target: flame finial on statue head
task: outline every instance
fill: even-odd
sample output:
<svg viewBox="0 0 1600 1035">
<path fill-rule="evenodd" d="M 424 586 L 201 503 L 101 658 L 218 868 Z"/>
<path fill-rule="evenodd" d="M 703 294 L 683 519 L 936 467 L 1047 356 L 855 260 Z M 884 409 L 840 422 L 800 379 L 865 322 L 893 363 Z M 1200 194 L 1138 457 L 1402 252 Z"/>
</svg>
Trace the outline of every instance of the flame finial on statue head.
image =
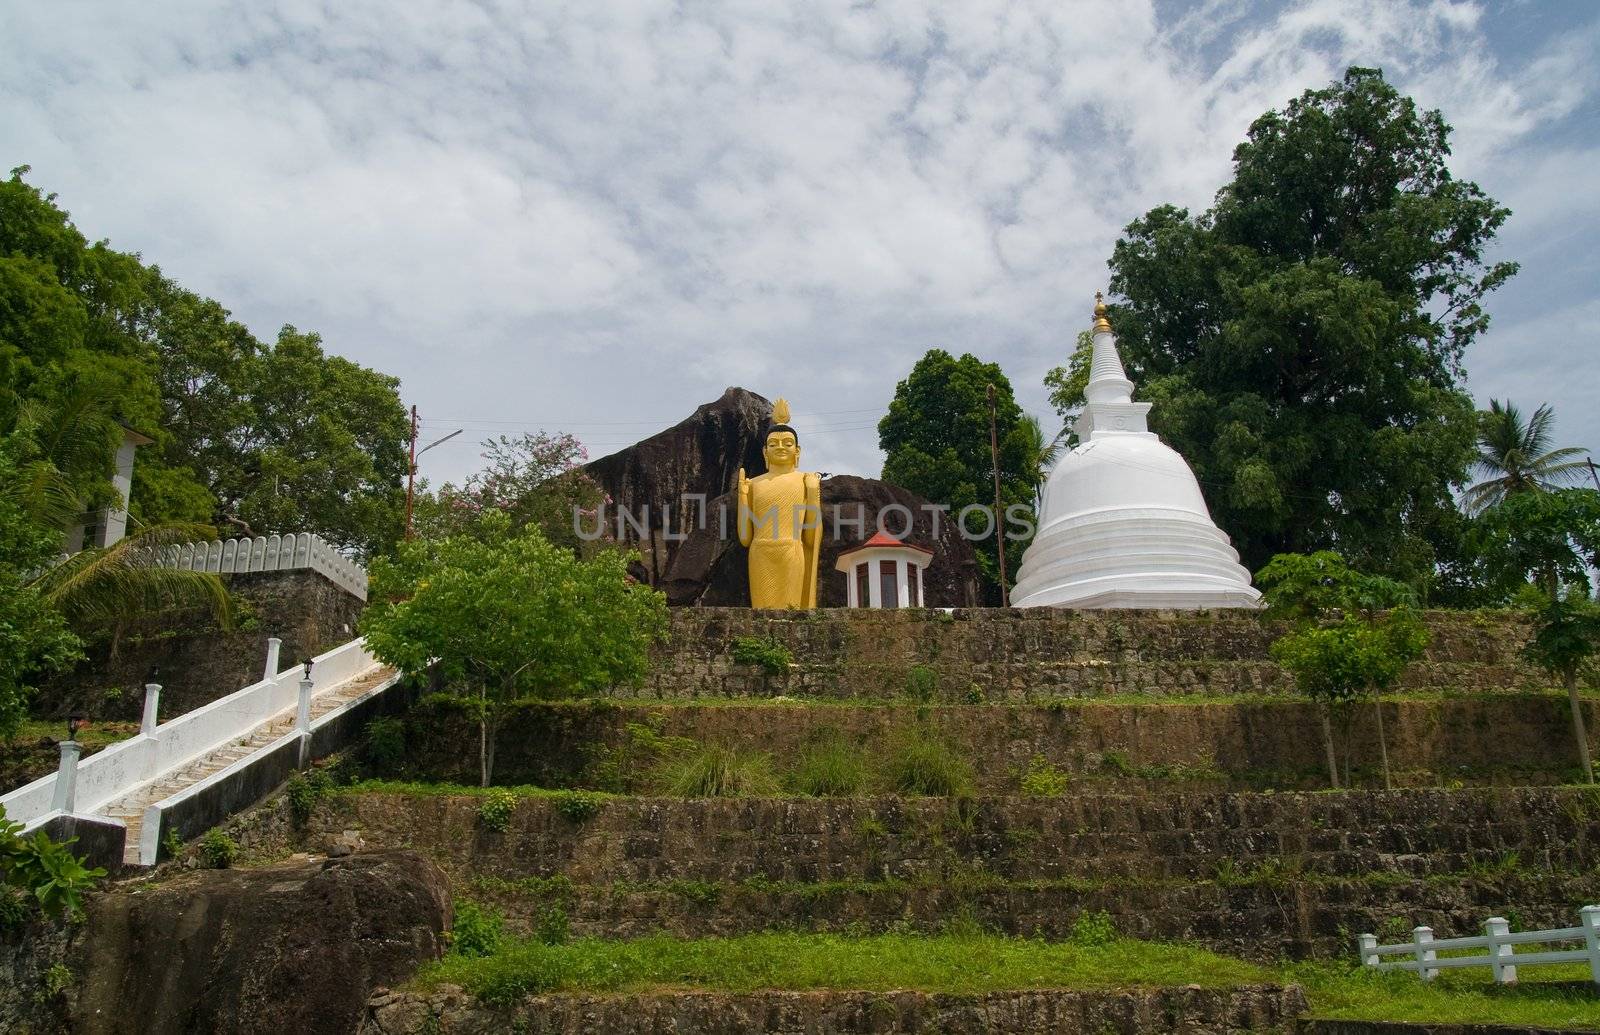
<svg viewBox="0 0 1600 1035">
<path fill-rule="evenodd" d="M 772 422 L 776 425 L 788 425 L 790 418 L 790 412 L 788 402 L 780 396 L 773 405 L 772 416 Z"/>
<path fill-rule="evenodd" d="M 1092 330 L 1096 333 L 1104 331 L 1109 333 L 1112 329 L 1107 318 L 1107 308 L 1104 302 L 1101 292 L 1097 291 L 1095 295 L 1096 301 L 1093 312 L 1095 318 Z"/>
</svg>

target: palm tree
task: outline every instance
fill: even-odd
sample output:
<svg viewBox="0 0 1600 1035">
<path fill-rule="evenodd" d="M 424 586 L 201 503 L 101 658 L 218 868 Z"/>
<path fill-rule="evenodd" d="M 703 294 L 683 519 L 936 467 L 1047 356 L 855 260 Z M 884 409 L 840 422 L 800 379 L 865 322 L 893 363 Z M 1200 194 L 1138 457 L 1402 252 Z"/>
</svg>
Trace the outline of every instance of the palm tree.
<svg viewBox="0 0 1600 1035">
<path fill-rule="evenodd" d="M 1025 413 L 1018 423 L 1017 432 L 1022 441 L 1025 457 L 1025 472 L 1034 486 L 1036 508 L 1042 505 L 1044 483 L 1059 454 L 1061 447 L 1061 437 L 1047 440 L 1038 417 Z"/>
<path fill-rule="evenodd" d="M 1516 494 L 1547 491 L 1576 480 L 1588 466 L 1586 460 L 1576 459 L 1585 452 L 1579 447 L 1550 448 L 1550 426 L 1553 420 L 1553 411 L 1549 404 L 1540 405 L 1525 423 L 1520 410 L 1512 403 L 1491 400 L 1490 409 L 1479 414 L 1478 454 L 1472 469 L 1482 479 L 1467 490 L 1463 501 L 1469 513 L 1479 513 Z"/>
</svg>

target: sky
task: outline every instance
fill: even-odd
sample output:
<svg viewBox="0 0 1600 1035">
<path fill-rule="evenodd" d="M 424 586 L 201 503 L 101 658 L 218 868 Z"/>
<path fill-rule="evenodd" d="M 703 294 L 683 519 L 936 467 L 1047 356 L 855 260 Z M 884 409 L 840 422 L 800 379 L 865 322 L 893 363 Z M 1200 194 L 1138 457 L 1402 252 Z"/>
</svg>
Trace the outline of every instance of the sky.
<svg viewBox="0 0 1600 1035">
<path fill-rule="evenodd" d="M 217 299 L 266 340 L 285 324 L 319 332 L 329 350 L 401 378 L 403 399 L 423 414 L 423 441 L 465 430 L 423 458 L 422 473 L 436 482 L 472 471 L 485 436 L 541 429 L 575 433 L 597 458 L 676 422 L 732 384 L 790 401 L 808 469 L 873 476 L 882 465 L 874 425 L 917 358 L 934 345 L 1000 363 L 1024 408 L 1058 429 L 1041 382 L 1086 325 L 1119 229 L 1159 203 L 1204 209 L 1230 175 L 1232 151 L 1254 118 L 1358 64 L 1382 67 L 1392 82 L 1454 125 L 1452 168 L 1513 210 L 1492 258 L 1520 261 L 1522 272 L 1487 301 L 1494 323 L 1466 357 L 1473 396 L 1555 406 L 1557 443 L 1600 448 L 1600 3 L 1314 0 L 1286 3 L 1046 0 L 653 2 L 114 2 L 55 1 L 0 5 L 0 158 L 52 193 L 87 236 L 142 255 L 188 288 Z"/>
</svg>

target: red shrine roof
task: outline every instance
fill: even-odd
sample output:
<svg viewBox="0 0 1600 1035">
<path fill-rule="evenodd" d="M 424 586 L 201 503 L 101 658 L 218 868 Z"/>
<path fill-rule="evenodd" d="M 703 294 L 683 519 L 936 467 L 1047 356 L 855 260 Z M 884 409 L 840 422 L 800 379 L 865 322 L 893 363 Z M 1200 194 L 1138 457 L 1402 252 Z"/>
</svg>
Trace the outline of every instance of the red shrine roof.
<svg viewBox="0 0 1600 1035">
<path fill-rule="evenodd" d="M 841 552 L 841 558 L 862 550 L 877 548 L 895 548 L 911 550 L 930 556 L 935 555 L 933 550 L 913 544 L 906 543 L 880 530 L 867 540 Z"/>
</svg>

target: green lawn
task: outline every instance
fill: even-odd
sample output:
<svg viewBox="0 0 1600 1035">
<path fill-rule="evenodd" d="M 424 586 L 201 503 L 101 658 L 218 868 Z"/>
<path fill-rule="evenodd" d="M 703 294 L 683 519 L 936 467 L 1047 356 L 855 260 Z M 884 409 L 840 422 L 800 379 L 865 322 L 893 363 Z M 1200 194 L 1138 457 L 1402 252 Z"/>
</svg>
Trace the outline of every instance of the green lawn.
<svg viewBox="0 0 1600 1035">
<path fill-rule="evenodd" d="M 679 939 L 657 936 L 631 941 L 581 939 L 554 946 L 535 941 L 509 941 L 487 958 L 452 955 L 422 971 L 413 984 L 424 991 L 452 983 L 492 1004 L 507 1004 L 539 992 L 643 992 L 690 988 L 740 993 L 763 989 L 914 990 L 968 995 L 1015 988 L 1104 988 L 1194 985 L 1221 988 L 1250 984 L 1297 983 L 1306 989 L 1313 1016 L 1332 1019 L 1493 1023 L 1579 1029 L 1600 1028 L 1600 997 L 1566 983 L 1587 981 L 1586 966 L 1542 967 L 1525 974 L 1521 988 L 1496 989 L 1484 971 L 1448 971 L 1429 986 L 1412 975 L 1365 972 L 1348 961 L 1261 966 L 1188 946 L 1117 939 L 1101 946 L 979 934 L 846 936 L 824 934 L 764 933 L 724 938 Z"/>
<path fill-rule="evenodd" d="M 79 730 L 76 738 L 83 746 L 86 754 L 136 735 L 139 731 L 139 722 L 96 721 L 88 724 Z M 12 741 L 14 749 L 33 745 L 45 738 L 59 741 L 67 737 L 66 722 L 58 720 L 38 720 L 30 719 L 24 721 Z"/>
</svg>

